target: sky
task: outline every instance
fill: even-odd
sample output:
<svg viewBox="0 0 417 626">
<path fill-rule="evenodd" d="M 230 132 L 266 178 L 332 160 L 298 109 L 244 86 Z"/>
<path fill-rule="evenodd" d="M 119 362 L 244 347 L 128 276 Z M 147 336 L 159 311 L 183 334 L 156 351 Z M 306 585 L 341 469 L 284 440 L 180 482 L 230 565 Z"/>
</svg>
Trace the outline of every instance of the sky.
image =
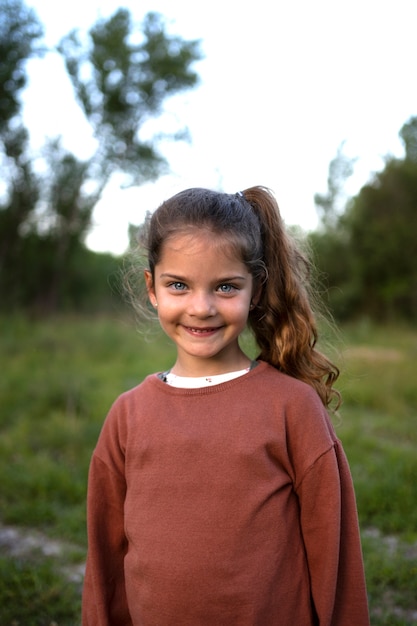
<svg viewBox="0 0 417 626">
<path fill-rule="evenodd" d="M 52 0 L 26 0 L 44 25 L 46 42 L 51 47 L 73 28 L 89 29 L 99 17 L 109 17 L 121 6 L 128 8 L 139 24 L 148 11 L 157 11 L 166 17 L 170 32 L 186 39 L 200 39 L 204 58 L 193 66 L 201 78 L 199 86 L 168 101 L 165 114 L 155 125 L 156 130 L 188 126 L 191 142 L 164 143 L 163 153 L 170 163 L 170 174 L 138 188 L 122 189 L 117 181 L 113 181 L 96 207 L 87 244 L 93 250 L 119 254 L 126 250 L 128 223 L 140 224 L 147 210 L 152 211 L 166 198 L 187 187 L 207 187 L 233 193 L 254 185 L 267 186 L 274 192 L 286 223 L 309 231 L 319 225 L 313 194 L 326 192 L 329 163 L 342 143 L 347 156 L 356 159 L 354 173 L 346 185 L 346 193 L 353 196 L 383 167 L 387 155 L 402 157 L 404 152 L 398 133 L 405 122 L 417 112 L 415 0 L 296 0 L 283 2 L 267 0 L 231 2 L 216 0 L 204 3 L 190 0 L 126 0 L 121 4 L 114 0 L 75 0 L 63 3 Z M 87 158 L 94 147 L 91 131 L 76 103 L 60 57 L 54 53 L 41 60 L 32 60 L 28 66 L 30 83 L 25 95 L 25 118 L 34 146 L 42 146 L 45 136 L 61 135 L 65 146 L 82 158 Z"/>
</svg>

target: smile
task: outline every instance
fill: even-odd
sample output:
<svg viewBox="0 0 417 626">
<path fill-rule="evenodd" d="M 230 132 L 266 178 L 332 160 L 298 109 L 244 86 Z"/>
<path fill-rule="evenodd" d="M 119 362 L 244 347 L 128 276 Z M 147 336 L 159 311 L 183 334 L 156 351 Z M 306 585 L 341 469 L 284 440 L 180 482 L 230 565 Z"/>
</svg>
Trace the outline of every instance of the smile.
<svg viewBox="0 0 417 626">
<path fill-rule="evenodd" d="M 215 332 L 219 330 L 219 327 L 201 328 L 199 328 L 184 326 L 185 330 L 190 333 L 204 335 L 210 334 Z"/>
</svg>

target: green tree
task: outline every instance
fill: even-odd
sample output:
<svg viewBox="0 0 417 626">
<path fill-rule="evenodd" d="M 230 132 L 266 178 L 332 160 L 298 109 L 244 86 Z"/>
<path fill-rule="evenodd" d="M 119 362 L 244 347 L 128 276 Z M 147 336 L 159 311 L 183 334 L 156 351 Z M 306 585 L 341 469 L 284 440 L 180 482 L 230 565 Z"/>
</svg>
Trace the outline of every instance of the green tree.
<svg viewBox="0 0 417 626">
<path fill-rule="evenodd" d="M 98 150 L 93 159 L 94 175 L 105 183 L 111 174 L 118 171 L 130 176 L 130 183 L 140 184 L 144 181 L 154 179 L 166 169 L 167 163 L 157 147 L 160 136 L 154 136 L 149 140 L 144 139 L 141 132 L 148 121 L 161 114 L 166 99 L 172 95 L 195 86 L 198 81 L 198 75 L 192 68 L 193 63 L 201 58 L 198 41 L 186 41 L 167 33 L 163 17 L 156 13 L 147 13 L 142 24 L 140 42 L 135 35 L 135 30 L 130 13 L 125 9 L 119 9 L 110 19 L 99 21 L 90 31 L 87 46 L 81 39 L 79 32 L 74 31 L 62 40 L 59 49 L 62 54 L 78 100 L 98 142 Z M 180 128 L 171 138 L 177 139 L 182 136 Z"/>
<path fill-rule="evenodd" d="M 43 33 L 43 29 L 34 11 L 26 7 L 21 0 L 0 0 L 0 133 L 8 131 L 10 122 L 20 111 L 21 104 L 19 99 L 22 89 L 26 86 L 27 80 L 25 66 L 28 59 L 42 51 L 39 45 Z"/>
<path fill-rule="evenodd" d="M 28 221 L 36 206 L 40 193 L 40 182 L 34 171 L 33 164 L 29 154 L 29 139 L 27 130 L 23 126 L 20 119 L 21 104 L 20 95 L 27 82 L 25 67 L 27 60 L 41 52 L 40 44 L 43 33 L 41 25 L 33 10 L 29 9 L 19 0 L 0 0 L 0 159 L 2 192 L 0 198 L 0 285 L 2 305 L 18 300 L 23 290 L 20 278 L 14 270 L 21 264 L 24 257 L 22 234 L 23 225 Z"/>
<path fill-rule="evenodd" d="M 309 234 L 309 242 L 314 254 L 318 276 L 317 281 L 323 290 L 323 297 L 334 315 L 340 319 L 348 317 L 354 305 L 354 292 L 350 281 L 352 260 L 349 254 L 349 235 L 344 220 L 344 214 L 348 201 L 345 190 L 346 181 L 353 174 L 355 160 L 344 153 L 344 143 L 342 142 L 338 148 L 336 155 L 329 164 L 327 184 L 328 188 L 326 193 L 316 193 L 314 198 L 320 221 L 320 226 L 316 231 Z"/>
<path fill-rule="evenodd" d="M 346 181 L 352 176 L 354 169 L 354 164 L 356 159 L 349 157 L 344 153 L 344 141 L 339 145 L 336 156 L 331 161 L 329 165 L 327 184 L 328 188 L 325 194 L 316 193 L 314 197 L 315 204 L 318 211 L 321 222 L 325 230 L 334 228 L 338 226 L 339 218 L 344 210 L 346 201 L 345 190 Z"/>
<path fill-rule="evenodd" d="M 73 274 L 77 265 L 75 259 L 83 253 L 84 244 L 83 240 L 91 221 L 91 215 L 101 193 L 99 186 L 90 189 L 88 183 L 88 162 L 81 161 L 72 154 L 63 148 L 59 140 L 55 139 L 48 142 L 45 151 L 46 175 L 43 175 L 40 198 L 32 225 L 28 224 L 32 237 L 32 256 L 36 249 L 36 257 L 42 268 L 39 277 L 39 283 L 43 285 L 42 293 L 35 296 L 38 308 L 53 310 L 68 299 L 75 301 L 77 297 L 70 287 L 76 279 Z"/>
<path fill-rule="evenodd" d="M 417 161 L 405 157 L 404 160 L 390 159 L 382 172 L 378 173 L 372 182 L 364 186 L 354 199 L 345 220 L 350 233 L 349 253 L 353 262 L 352 281 L 354 281 L 361 310 L 374 319 L 403 318 L 416 321 L 417 315 L 417 260 L 415 252 L 417 227 Z"/>
<path fill-rule="evenodd" d="M 357 194 L 346 203 L 345 211 L 334 219 L 324 221 L 324 227 L 311 235 L 311 243 L 320 270 L 327 277 L 329 305 L 338 318 L 350 318 L 365 315 L 375 320 L 400 319 L 417 320 L 417 261 L 415 253 L 415 244 L 417 229 L 417 117 L 412 117 L 402 128 L 399 133 L 404 143 L 405 155 L 403 159 L 388 158 L 383 170 L 375 175 Z M 330 190 L 336 187 L 329 185 Z M 331 199 L 330 191 L 327 198 Z"/>
<path fill-rule="evenodd" d="M 59 49 L 64 57 L 77 99 L 92 127 L 97 144 L 97 150 L 89 160 L 81 161 L 64 149 L 58 139 L 48 142 L 43 153 L 43 171 L 36 173 L 27 130 L 22 126 L 20 97 L 27 80 L 25 63 L 32 56 L 41 52 L 42 28 L 35 14 L 20 0 L 0 0 L 0 49 L 2 61 L 0 68 L 0 157 L 1 161 L 0 234 L 0 271 L 1 307 L 35 305 L 40 308 L 51 308 L 76 300 L 75 286 L 85 285 L 87 267 L 93 268 L 94 280 L 97 276 L 97 266 L 85 250 L 84 240 L 90 226 L 93 210 L 110 178 L 116 171 L 127 175 L 126 183 L 136 184 L 156 178 L 168 166 L 158 147 L 159 136 L 143 139 L 143 130 L 150 119 L 161 114 L 166 98 L 197 84 L 198 78 L 191 65 L 200 58 L 199 41 L 187 42 L 166 32 L 163 17 L 153 13 L 146 15 L 141 29 L 136 28 L 128 11 L 121 9 L 107 20 L 101 20 L 92 27 L 86 41 L 75 31 L 62 40 Z"/>
<path fill-rule="evenodd" d="M 400 136 L 403 141 L 405 149 L 405 159 L 412 162 L 417 164 L 417 116 L 412 117 L 405 123 L 400 131 Z"/>
</svg>

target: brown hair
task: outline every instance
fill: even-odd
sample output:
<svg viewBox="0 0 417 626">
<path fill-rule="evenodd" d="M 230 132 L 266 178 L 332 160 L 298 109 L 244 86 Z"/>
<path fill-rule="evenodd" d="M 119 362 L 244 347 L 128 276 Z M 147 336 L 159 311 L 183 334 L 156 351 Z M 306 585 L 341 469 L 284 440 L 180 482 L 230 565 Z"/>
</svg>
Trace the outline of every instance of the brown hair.
<svg viewBox="0 0 417 626">
<path fill-rule="evenodd" d="M 316 349 L 318 335 L 317 326 L 312 304 L 314 300 L 310 283 L 310 263 L 286 231 L 276 200 L 270 190 L 257 186 L 236 194 L 227 194 L 199 188 L 189 189 L 179 193 L 163 203 L 146 221 L 141 234 L 142 243 L 147 252 L 149 268 L 152 275 L 161 255 L 163 245 L 168 238 L 185 231 L 204 228 L 220 237 L 226 237 L 253 276 L 255 288 L 262 285 L 261 295 L 256 307 L 249 312 L 248 324 L 252 331 L 260 351 L 259 357 L 284 373 L 308 383 L 316 390 L 326 407 L 335 399 L 339 405 L 339 393 L 332 387 L 339 374 L 338 368 Z"/>
</svg>

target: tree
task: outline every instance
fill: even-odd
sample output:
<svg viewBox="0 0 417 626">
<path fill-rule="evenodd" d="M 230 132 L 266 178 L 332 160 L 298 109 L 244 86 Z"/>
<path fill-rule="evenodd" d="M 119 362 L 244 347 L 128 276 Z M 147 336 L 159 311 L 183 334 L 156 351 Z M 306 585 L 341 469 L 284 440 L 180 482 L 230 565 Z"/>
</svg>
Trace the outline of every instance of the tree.
<svg viewBox="0 0 417 626">
<path fill-rule="evenodd" d="M 64 300 L 66 286 L 78 284 L 71 272 L 79 272 L 84 265 L 76 260 L 86 258 L 84 240 L 90 226 L 93 210 L 111 176 L 117 171 L 128 175 L 128 182 L 137 184 L 157 177 L 168 166 L 157 148 L 158 135 L 145 140 L 142 133 L 147 121 L 161 113 L 167 97 L 197 84 L 198 76 L 191 68 L 193 62 L 200 58 L 199 41 L 188 42 L 166 33 L 163 17 L 153 13 L 146 15 L 141 31 L 134 28 L 129 12 L 121 9 L 107 20 L 102 20 L 93 26 L 86 41 L 75 31 L 62 40 L 59 49 L 63 55 L 79 102 L 93 130 L 97 143 L 96 153 L 88 160 L 81 161 L 64 149 L 58 139 L 48 142 L 44 151 L 42 173 L 35 169 L 27 130 L 22 126 L 20 96 L 27 80 L 25 63 L 32 56 L 41 52 L 42 28 L 33 11 L 25 7 L 23 0 L 0 0 L 0 50 L 2 61 L 0 68 L 0 157 L 1 161 L 0 234 L 0 271 L 1 307 L 34 304 L 52 309 Z M 141 34 L 141 40 L 135 40 L 134 31 Z"/>
<path fill-rule="evenodd" d="M 165 170 L 166 162 L 157 149 L 158 136 L 153 136 L 151 140 L 145 140 L 141 133 L 148 120 L 161 114 L 166 99 L 172 95 L 196 85 L 198 76 L 191 66 L 200 56 L 198 41 L 184 41 L 178 37 L 167 34 L 162 16 L 156 13 L 150 13 L 145 16 L 141 31 L 141 41 L 136 42 L 130 13 L 125 9 L 120 9 L 109 19 L 100 21 L 89 31 L 89 43 L 86 47 L 76 30 L 62 40 L 59 49 L 64 57 L 69 75 L 72 81 L 77 99 L 93 129 L 98 145 L 98 150 L 94 158 L 95 175 L 105 183 L 114 171 L 119 171 L 129 175 L 131 183 L 139 184 L 144 181 L 154 179 Z"/>
<path fill-rule="evenodd" d="M 409 119 L 403 126 L 399 133 L 401 138 L 403 141 L 405 149 L 405 159 L 412 162 L 417 164 L 417 115 Z"/>
<path fill-rule="evenodd" d="M 377 174 L 372 182 L 364 186 L 354 200 L 346 217 L 346 221 L 350 234 L 349 253 L 353 260 L 353 270 L 351 279 L 355 281 L 362 311 L 374 319 L 381 320 L 392 318 L 402 318 L 413 320 L 417 319 L 417 261 L 415 251 L 417 227 L 417 162 L 405 157 L 404 160 L 392 159 L 387 162 L 383 171 Z"/>
<path fill-rule="evenodd" d="M 28 132 L 22 125 L 19 115 L 21 107 L 20 95 L 27 82 L 25 66 L 28 59 L 40 53 L 39 43 L 43 33 L 42 28 L 34 12 L 26 7 L 20 0 L 0 0 L 0 154 L 2 193 L 0 200 L 0 287 L 2 295 L 2 303 L 16 300 L 22 289 L 20 282 L 15 273 L 15 268 L 22 262 L 22 228 L 34 210 L 40 194 L 40 183 L 35 173 L 31 159 L 28 154 Z"/>
<path fill-rule="evenodd" d="M 328 188 L 325 194 L 315 194 L 314 198 L 320 219 L 320 226 L 316 231 L 309 234 L 309 244 L 314 253 L 317 275 L 317 283 L 322 285 L 324 299 L 334 315 L 341 319 L 348 316 L 354 304 L 352 300 L 353 295 L 350 283 L 351 268 L 350 267 L 351 259 L 348 252 L 349 236 L 344 223 L 344 214 L 348 201 L 345 191 L 346 180 L 353 174 L 355 160 L 344 153 L 344 141 L 339 145 L 336 155 L 329 164 L 327 184 Z"/>
<path fill-rule="evenodd" d="M 329 304 L 338 318 L 349 318 L 365 315 L 380 322 L 392 318 L 399 318 L 416 321 L 417 315 L 417 262 L 415 252 L 415 243 L 417 228 L 417 118 L 413 117 L 403 126 L 399 133 L 404 142 L 405 159 L 387 159 L 383 170 L 375 175 L 357 194 L 346 203 L 345 211 L 334 220 L 326 220 L 324 229 L 312 234 L 310 239 L 320 270 L 326 274 L 329 287 Z M 334 189 L 335 185 L 329 185 L 329 190 Z"/>
<path fill-rule="evenodd" d="M 20 103 L 19 96 L 27 81 L 25 66 L 27 60 L 42 51 L 38 46 L 43 33 L 42 27 L 33 10 L 28 8 L 19 0 L 0 0 L 0 134 L 6 131 L 10 122 L 20 111 Z"/>
<path fill-rule="evenodd" d="M 315 193 L 314 199 L 322 224 L 325 229 L 336 227 L 339 218 L 345 207 L 344 206 L 346 200 L 344 190 L 347 179 L 353 174 L 355 160 L 345 155 L 344 151 L 344 141 L 339 146 L 336 155 L 329 164 L 327 183 L 328 187 L 326 194 Z"/>
<path fill-rule="evenodd" d="M 81 161 L 62 147 L 59 139 L 48 141 L 45 151 L 46 171 L 48 175 L 42 177 L 41 193 L 33 226 L 30 230 L 37 235 L 31 238 L 39 242 L 38 259 L 44 258 L 42 302 L 37 295 L 38 305 L 53 311 L 63 301 L 72 281 L 71 273 L 74 269 L 74 258 L 82 254 L 83 239 L 90 224 L 92 212 L 100 195 L 100 189 L 96 187 L 90 190 L 88 183 L 88 162 Z"/>
</svg>

